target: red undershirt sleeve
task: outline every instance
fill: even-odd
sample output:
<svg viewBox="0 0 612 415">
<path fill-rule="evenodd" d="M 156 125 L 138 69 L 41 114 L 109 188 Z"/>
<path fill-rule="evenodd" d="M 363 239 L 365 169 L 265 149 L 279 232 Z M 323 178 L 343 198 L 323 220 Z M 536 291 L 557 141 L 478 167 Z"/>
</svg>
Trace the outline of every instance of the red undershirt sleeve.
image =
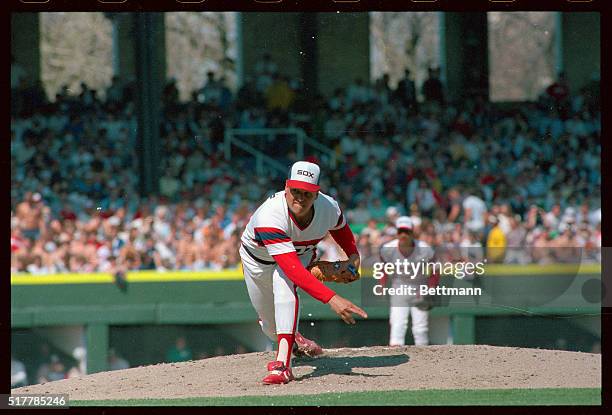
<svg viewBox="0 0 612 415">
<path fill-rule="evenodd" d="M 309 272 L 301 263 L 295 251 L 277 255 L 273 255 L 273 257 L 287 277 L 296 285 L 314 298 L 324 303 L 328 303 L 329 301 L 336 293 L 326 286 Z"/>
<path fill-rule="evenodd" d="M 354 236 L 347 222 L 344 227 L 336 230 L 331 230 L 330 233 L 333 238 L 343 250 L 349 257 L 354 254 L 358 254 L 358 252 Z"/>
<path fill-rule="evenodd" d="M 438 286 L 439 285 L 440 275 L 438 274 L 431 274 L 428 280 L 428 287 L 430 288 L 434 288 Z"/>
<path fill-rule="evenodd" d="M 434 288 L 438 286 L 440 281 L 440 275 L 434 272 L 429 276 L 428 281 L 428 287 L 430 288 Z M 435 254 L 433 254 L 430 259 L 433 260 L 431 261 L 436 260 L 436 258 Z"/>
<path fill-rule="evenodd" d="M 383 275 L 379 282 L 381 286 L 381 287 L 385 287 L 387 283 L 387 275 L 383 270 Z M 383 248 L 381 247 L 379 255 L 380 261 L 383 265 L 386 263 L 385 259 L 383 258 L 382 251 Z M 384 265 L 383 268 L 384 270 Z"/>
</svg>

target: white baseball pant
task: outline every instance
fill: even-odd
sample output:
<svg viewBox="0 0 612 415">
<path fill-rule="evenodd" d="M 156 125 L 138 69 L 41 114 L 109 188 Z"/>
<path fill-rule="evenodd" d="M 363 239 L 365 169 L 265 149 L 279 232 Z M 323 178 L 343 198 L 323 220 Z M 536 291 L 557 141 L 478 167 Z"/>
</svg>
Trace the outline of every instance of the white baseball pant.
<svg viewBox="0 0 612 415">
<path fill-rule="evenodd" d="M 277 341 L 277 334 L 294 334 L 298 329 L 300 307 L 297 287 L 285 274 L 277 264 L 266 265 L 255 261 L 246 251 L 242 245 L 239 251 L 242 260 L 243 272 L 250 300 L 258 315 L 263 332 L 273 341 Z M 302 264 L 306 267 L 314 256 L 311 252 L 299 257 Z"/>
<path fill-rule="evenodd" d="M 392 306 L 390 309 L 390 337 L 389 344 L 393 346 L 401 345 L 405 345 L 405 339 L 407 331 L 409 314 L 412 318 L 412 331 L 416 347 L 417 346 L 429 345 L 428 328 L 428 318 L 429 312 L 421 310 L 415 307 Z"/>
</svg>

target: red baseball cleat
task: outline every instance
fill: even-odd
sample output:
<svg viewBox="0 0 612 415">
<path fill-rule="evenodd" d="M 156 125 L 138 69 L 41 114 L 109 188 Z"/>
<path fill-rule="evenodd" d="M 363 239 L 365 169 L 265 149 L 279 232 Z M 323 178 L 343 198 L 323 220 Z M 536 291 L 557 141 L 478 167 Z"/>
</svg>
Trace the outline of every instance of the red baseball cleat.
<svg viewBox="0 0 612 415">
<path fill-rule="evenodd" d="M 286 367 L 283 362 L 279 361 L 268 362 L 267 369 L 269 374 L 262 380 L 264 384 L 285 384 L 289 382 L 294 379 L 291 369 Z"/>
<path fill-rule="evenodd" d="M 298 332 L 296 332 L 295 337 L 295 343 L 297 347 L 294 350 L 294 355 L 299 357 L 303 356 L 314 357 L 323 354 L 323 348 L 314 341 L 308 339 L 304 337 Z"/>
</svg>

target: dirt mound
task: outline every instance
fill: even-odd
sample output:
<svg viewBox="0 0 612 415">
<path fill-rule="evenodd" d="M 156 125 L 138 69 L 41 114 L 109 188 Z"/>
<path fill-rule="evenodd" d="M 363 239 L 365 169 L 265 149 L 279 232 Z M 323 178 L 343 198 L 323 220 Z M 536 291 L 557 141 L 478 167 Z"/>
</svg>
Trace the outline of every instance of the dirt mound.
<svg viewBox="0 0 612 415">
<path fill-rule="evenodd" d="M 266 373 L 265 364 L 274 358 L 274 351 L 218 357 L 181 363 L 160 364 L 102 373 L 15 389 L 11 393 L 68 393 L 71 400 L 150 398 L 173 398 L 211 396 L 313 394 L 329 392 L 365 391 L 373 390 L 522 388 L 572 388 L 601 387 L 601 355 L 595 354 L 548 350 L 484 346 L 443 346 L 379 347 L 328 349 L 323 356 L 316 358 L 295 358 L 293 366 L 297 380 L 286 385 L 267 386 L 260 383 Z"/>
</svg>

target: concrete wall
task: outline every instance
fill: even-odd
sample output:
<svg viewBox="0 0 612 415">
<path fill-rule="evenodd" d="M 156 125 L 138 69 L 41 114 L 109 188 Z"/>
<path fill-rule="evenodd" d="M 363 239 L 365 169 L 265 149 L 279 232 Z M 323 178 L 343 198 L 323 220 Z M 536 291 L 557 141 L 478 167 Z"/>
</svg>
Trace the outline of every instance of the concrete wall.
<svg viewBox="0 0 612 415">
<path fill-rule="evenodd" d="M 18 63 L 22 65 L 32 79 L 40 79 L 41 73 L 40 32 L 39 13 L 11 13 L 11 53 Z M 122 81 L 126 81 L 135 77 L 135 56 L 134 49 L 135 45 L 133 31 L 133 22 L 132 13 L 115 13 L 112 20 L 116 38 L 117 54 L 119 75 Z M 160 30 L 156 30 L 154 34 L 156 43 L 161 49 L 161 62 L 163 73 L 165 73 L 165 35 L 162 21 Z"/>
<path fill-rule="evenodd" d="M 369 57 L 369 21 L 367 13 L 318 13 L 317 18 L 316 66 L 319 90 L 329 94 L 337 85 L 344 86 L 357 77 L 369 79 L 370 66 Z M 263 13 L 245 12 L 241 14 L 242 34 L 241 56 L 245 75 L 252 75 L 255 64 L 265 50 L 270 52 L 283 73 L 297 77 L 302 75 L 299 13 Z M 562 60 L 570 85 L 574 91 L 589 81 L 594 72 L 600 72 L 600 13 L 575 13 L 562 13 Z M 466 69 L 472 68 L 476 60 L 478 66 L 487 65 L 486 50 L 477 53 L 475 60 L 474 52 L 480 49 L 479 45 L 466 45 L 466 31 L 486 34 L 486 28 L 469 22 L 464 13 L 446 13 L 444 20 L 444 38 L 447 62 L 446 69 L 447 88 L 451 97 L 457 98 L 467 85 Z M 11 18 L 11 52 L 32 79 L 40 79 L 40 28 L 38 13 L 12 13 Z M 129 14 L 121 13 L 117 19 L 116 30 L 120 76 L 124 81 L 135 76 L 134 38 L 132 32 L 132 20 Z M 160 47 L 164 47 L 162 34 L 158 34 Z M 481 44 L 487 45 L 486 38 Z"/>
<path fill-rule="evenodd" d="M 567 76 L 571 91 L 576 91 L 590 80 L 594 72 L 601 73 L 600 64 L 601 60 L 600 53 L 601 44 L 600 21 L 600 14 L 596 12 L 580 13 L 562 13 L 562 56 L 563 66 Z"/>
<path fill-rule="evenodd" d="M 40 79 L 41 72 L 40 49 L 40 30 L 39 15 L 36 13 L 11 13 L 11 53 L 14 57 L 17 63 L 25 69 L 30 80 L 36 80 Z"/>
</svg>

